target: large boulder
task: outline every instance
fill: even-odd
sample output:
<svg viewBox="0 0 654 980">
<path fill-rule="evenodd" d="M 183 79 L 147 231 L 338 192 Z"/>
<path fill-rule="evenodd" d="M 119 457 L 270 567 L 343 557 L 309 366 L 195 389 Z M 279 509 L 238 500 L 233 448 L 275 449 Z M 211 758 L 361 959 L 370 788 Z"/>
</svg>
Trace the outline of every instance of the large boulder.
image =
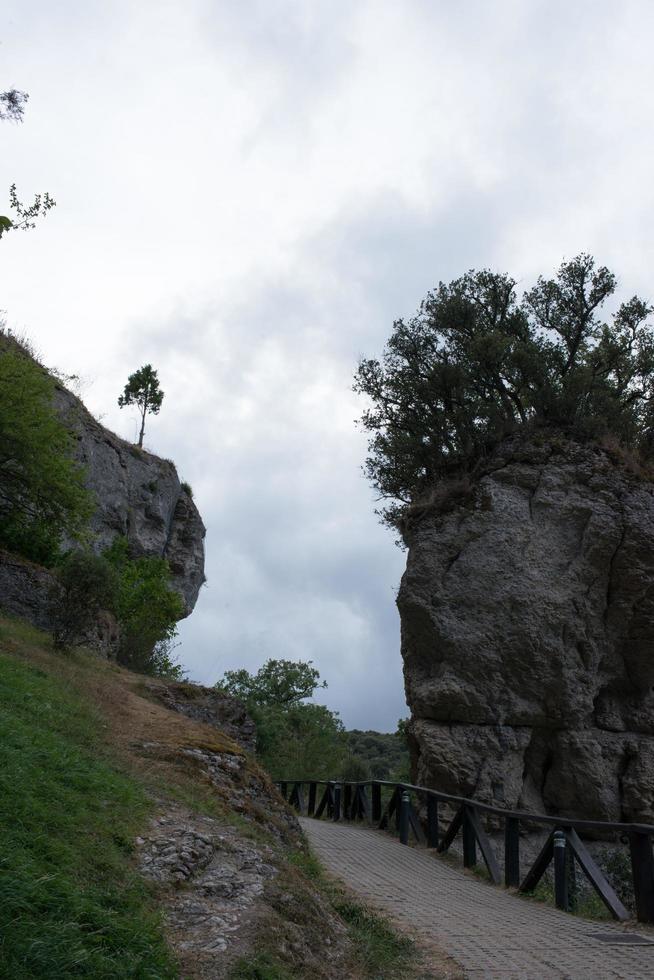
<svg viewBox="0 0 654 980">
<path fill-rule="evenodd" d="M 507 806 L 604 819 L 654 820 L 654 483 L 635 464 L 601 448 L 550 437 L 502 446 L 462 494 L 460 481 L 451 497 L 441 491 L 436 503 L 410 515 L 405 531 L 409 559 L 398 596 L 407 700 L 411 709 L 415 781 Z"/>
</svg>

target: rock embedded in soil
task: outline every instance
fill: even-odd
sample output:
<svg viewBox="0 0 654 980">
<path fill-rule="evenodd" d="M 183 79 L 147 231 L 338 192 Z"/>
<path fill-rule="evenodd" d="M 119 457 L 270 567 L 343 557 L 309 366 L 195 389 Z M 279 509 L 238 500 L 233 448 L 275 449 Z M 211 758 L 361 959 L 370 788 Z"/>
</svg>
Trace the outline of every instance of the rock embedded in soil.
<svg viewBox="0 0 654 980">
<path fill-rule="evenodd" d="M 464 498 L 415 512 L 404 531 L 409 555 L 398 598 L 407 699 L 412 712 L 411 733 L 415 782 L 500 805 L 605 820 L 654 821 L 654 487 L 647 475 L 630 469 L 616 456 L 596 446 L 549 438 L 541 443 L 506 443 L 489 461 Z"/>
</svg>

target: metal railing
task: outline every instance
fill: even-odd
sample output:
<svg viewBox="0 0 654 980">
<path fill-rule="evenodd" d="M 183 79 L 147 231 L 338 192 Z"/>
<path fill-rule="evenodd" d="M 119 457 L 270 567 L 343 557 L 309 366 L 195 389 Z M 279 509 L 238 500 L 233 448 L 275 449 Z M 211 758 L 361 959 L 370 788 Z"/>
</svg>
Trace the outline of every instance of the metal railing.
<svg viewBox="0 0 654 980">
<path fill-rule="evenodd" d="M 553 861 L 554 867 L 554 894 L 557 907 L 570 912 L 573 901 L 571 886 L 576 866 L 581 870 L 613 917 L 621 922 L 630 919 L 631 915 L 579 836 L 589 832 L 614 837 L 618 835 L 628 844 L 636 917 L 640 922 L 654 923 L 654 859 L 652 849 L 654 826 L 646 824 L 597 821 L 554 816 L 523 811 L 508 810 L 466 798 L 415 785 L 378 780 L 359 781 L 286 780 L 276 782 L 284 799 L 300 813 L 318 819 L 324 816 L 332 820 L 360 820 L 385 830 L 394 829 L 403 844 L 409 844 L 410 834 L 419 842 L 444 854 L 461 832 L 463 865 L 467 868 L 476 867 L 478 848 L 493 884 L 517 889 L 521 893 L 532 893 Z M 520 875 L 520 833 L 535 825 L 551 829 L 538 855 L 525 875 Z M 496 818 L 504 829 L 504 867 L 502 871 L 490 839 L 484 827 L 482 816 Z M 441 829 L 442 804 L 454 809 L 446 828 Z M 319 787 L 324 788 L 319 798 Z"/>
</svg>

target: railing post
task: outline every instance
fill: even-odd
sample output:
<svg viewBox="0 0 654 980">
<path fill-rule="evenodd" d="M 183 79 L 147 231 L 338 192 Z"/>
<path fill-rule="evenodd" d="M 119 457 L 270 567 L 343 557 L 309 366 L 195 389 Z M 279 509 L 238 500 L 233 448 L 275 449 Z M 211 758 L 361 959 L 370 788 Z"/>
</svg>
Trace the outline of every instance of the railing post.
<svg viewBox="0 0 654 980">
<path fill-rule="evenodd" d="M 357 817 L 363 821 L 368 819 L 370 815 L 370 807 L 367 792 L 367 787 L 365 783 L 360 783 L 358 787 L 357 798 Z"/>
<path fill-rule="evenodd" d="M 372 806 L 372 819 L 373 823 L 379 823 L 382 814 L 381 791 L 381 786 L 377 783 L 373 782 L 371 786 Z"/>
<path fill-rule="evenodd" d="M 639 922 L 654 923 L 654 862 L 652 852 L 652 842 L 649 834 L 640 832 L 631 832 L 629 836 L 629 841 L 637 918 Z"/>
<path fill-rule="evenodd" d="M 519 848 L 520 841 L 519 834 L 520 824 L 518 818 L 512 817 L 507 817 L 505 823 L 505 887 L 516 888 L 520 885 L 520 871 Z"/>
<path fill-rule="evenodd" d="M 337 783 L 334 786 L 333 822 L 338 822 L 341 818 L 341 797 L 342 789 L 341 784 Z"/>
<path fill-rule="evenodd" d="M 397 784 L 395 792 L 397 794 L 396 798 L 395 817 L 395 830 L 399 835 L 400 827 L 401 800 L 404 789 L 403 784 Z"/>
<path fill-rule="evenodd" d="M 334 813 L 334 782 L 329 782 L 326 787 L 327 797 L 326 811 L 328 819 L 333 819 Z"/>
<path fill-rule="evenodd" d="M 352 819 L 352 786 L 348 784 L 344 784 L 343 789 L 343 817 L 346 821 Z"/>
<path fill-rule="evenodd" d="M 429 793 L 427 796 L 427 845 L 431 848 L 437 848 L 439 843 L 439 830 L 438 807 L 438 800 Z"/>
<path fill-rule="evenodd" d="M 408 791 L 402 791 L 398 809 L 399 813 L 399 828 L 400 844 L 408 845 L 409 835 L 409 819 L 410 797 Z"/>
<path fill-rule="evenodd" d="M 476 851 L 476 839 L 472 822 L 469 816 L 469 807 L 464 805 L 463 824 L 463 859 L 464 867 L 469 868 L 475 866 L 477 862 Z"/>
<path fill-rule="evenodd" d="M 556 831 L 553 836 L 554 879 L 555 895 L 555 903 L 557 908 L 567 912 L 569 908 L 568 885 L 566 870 L 566 839 L 565 834 L 561 831 Z"/>
<path fill-rule="evenodd" d="M 316 802 L 317 784 L 313 782 L 309 784 L 309 792 L 308 799 L 307 816 L 313 816 L 315 809 Z"/>
</svg>

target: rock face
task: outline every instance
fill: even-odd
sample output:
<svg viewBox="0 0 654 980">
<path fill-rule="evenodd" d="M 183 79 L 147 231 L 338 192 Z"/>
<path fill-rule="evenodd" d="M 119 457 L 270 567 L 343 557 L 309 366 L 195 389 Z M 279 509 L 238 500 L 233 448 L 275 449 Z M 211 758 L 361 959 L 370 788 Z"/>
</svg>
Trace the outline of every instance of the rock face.
<svg viewBox="0 0 654 980">
<path fill-rule="evenodd" d="M 654 485 L 600 449 L 551 438 L 542 444 L 507 444 L 497 452 L 464 499 L 425 513 L 405 532 L 409 558 L 398 597 L 407 700 L 410 706 L 415 782 L 501 805 L 598 819 L 654 821 Z"/>
<path fill-rule="evenodd" d="M 183 597 L 187 616 L 192 611 L 204 580 L 204 543 L 205 529 L 198 511 L 190 495 L 182 486 L 173 463 L 153 455 L 121 439 L 97 422 L 74 394 L 59 386 L 56 393 L 56 405 L 61 416 L 76 434 L 78 446 L 77 457 L 86 470 L 86 484 L 96 496 L 97 508 L 91 523 L 95 549 L 102 551 L 119 535 L 127 536 L 132 556 L 153 556 L 166 558 L 170 564 L 173 585 Z"/>
<path fill-rule="evenodd" d="M 25 619 L 39 628 L 47 630 L 51 628 L 50 603 L 50 593 L 53 583 L 52 575 L 48 570 L 0 549 L 0 608 L 12 614 Z"/>
</svg>

